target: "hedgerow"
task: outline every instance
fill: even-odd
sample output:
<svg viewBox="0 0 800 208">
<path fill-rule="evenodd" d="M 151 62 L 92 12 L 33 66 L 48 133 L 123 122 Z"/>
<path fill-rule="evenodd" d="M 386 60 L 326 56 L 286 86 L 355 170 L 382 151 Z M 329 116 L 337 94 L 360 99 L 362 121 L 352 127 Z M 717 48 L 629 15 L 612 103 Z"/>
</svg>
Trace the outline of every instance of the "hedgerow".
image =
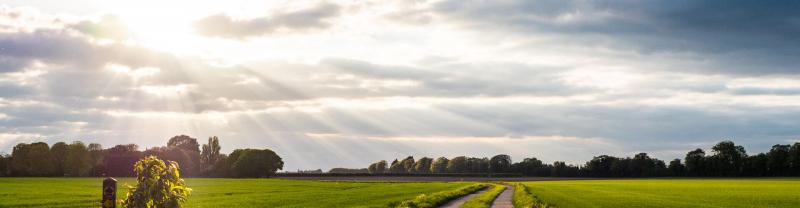
<svg viewBox="0 0 800 208">
<path fill-rule="evenodd" d="M 460 208 L 489 208 L 496 197 L 503 192 L 506 188 L 506 186 L 497 184 L 499 185 L 494 185 L 494 187 L 478 196 L 471 199 L 464 203 Z"/>
<path fill-rule="evenodd" d="M 555 208 L 555 206 L 546 204 L 542 202 L 531 193 L 526 186 L 520 183 L 515 183 L 514 186 L 515 188 L 513 196 L 513 204 L 515 208 Z"/>
<path fill-rule="evenodd" d="M 402 208 L 431 208 L 440 206 L 446 203 L 451 200 L 461 197 L 485 188 L 488 184 L 475 184 L 460 188 L 456 190 L 439 192 L 428 195 L 424 194 L 418 196 L 413 199 L 403 201 L 395 205 L 390 205 L 391 207 Z"/>
</svg>

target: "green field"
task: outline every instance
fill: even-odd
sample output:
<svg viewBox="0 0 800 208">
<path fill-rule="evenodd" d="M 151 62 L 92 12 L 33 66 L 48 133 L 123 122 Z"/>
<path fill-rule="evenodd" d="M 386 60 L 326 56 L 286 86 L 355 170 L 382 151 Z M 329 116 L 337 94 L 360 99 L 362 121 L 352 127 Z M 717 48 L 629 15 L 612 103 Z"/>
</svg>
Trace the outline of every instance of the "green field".
<svg viewBox="0 0 800 208">
<path fill-rule="evenodd" d="M 648 179 L 646 180 L 594 180 L 532 181 L 523 183 L 540 201 L 563 208 L 604 207 L 769 207 L 797 207 L 800 202 L 800 179 Z M 194 190 L 187 203 L 188 207 L 380 207 L 406 200 L 414 199 L 421 194 L 431 195 L 432 193 L 453 191 L 476 183 L 462 182 L 347 182 L 263 179 L 197 179 L 191 178 L 186 180 L 188 186 Z M 0 207 L 96 207 L 101 193 L 101 178 L 0 178 Z M 120 187 L 133 182 L 130 178 L 120 179 Z M 122 188 L 118 193 L 119 197 L 124 197 L 126 189 Z"/>
<path fill-rule="evenodd" d="M 248 207 L 384 207 L 391 203 L 413 198 L 420 194 L 428 194 L 436 192 L 456 189 L 473 183 L 420 182 L 416 183 L 356 182 L 339 182 L 307 181 L 272 179 L 191 179 L 186 179 L 187 185 L 194 190 L 188 201 L 187 207 L 235 207 L 239 208 Z M 98 207 L 101 196 L 101 178 L 0 178 L 0 207 Z M 126 183 L 131 185 L 134 179 L 126 178 L 119 181 L 121 186 Z M 125 195 L 126 189 L 118 191 L 118 198 Z"/>
<path fill-rule="evenodd" d="M 573 181 L 548 181 L 526 182 L 525 184 L 531 191 L 535 195 L 543 201 L 561 208 L 584 207 L 590 208 L 645 207 L 723 207 L 727 208 L 748 207 L 764 207 L 779 208 L 800 207 L 800 180 L 794 179 L 715 179 L 711 180 L 693 179 L 655 179 L 651 180 L 595 180 Z"/>
</svg>

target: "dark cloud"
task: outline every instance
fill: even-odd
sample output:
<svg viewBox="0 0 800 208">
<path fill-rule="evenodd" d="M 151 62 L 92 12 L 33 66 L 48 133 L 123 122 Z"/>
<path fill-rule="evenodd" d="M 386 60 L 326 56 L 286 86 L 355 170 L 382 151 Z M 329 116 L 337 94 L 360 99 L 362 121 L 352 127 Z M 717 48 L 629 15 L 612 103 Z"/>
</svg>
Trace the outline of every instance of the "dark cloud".
<svg viewBox="0 0 800 208">
<path fill-rule="evenodd" d="M 328 28 L 331 23 L 327 20 L 337 17 L 340 13 L 340 6 L 329 3 L 322 3 L 310 8 L 287 12 L 281 12 L 268 16 L 244 20 L 238 20 L 224 14 L 220 14 L 207 17 L 195 22 L 194 26 L 199 34 L 207 36 L 229 38 L 244 38 L 269 34 L 277 32 L 292 32 Z"/>
<path fill-rule="evenodd" d="M 790 2 L 712 1 L 567 1 L 545 0 L 530 1 L 524 0 L 488 1 L 463 1 L 454 0 L 439 2 L 434 9 L 436 13 L 475 28 L 495 28 L 525 36 L 554 35 L 563 40 L 591 47 L 597 46 L 621 49 L 633 49 L 645 54 L 665 52 L 694 52 L 708 61 L 717 63 L 716 67 L 677 69 L 673 70 L 719 73 L 753 74 L 776 73 L 797 73 L 798 59 L 794 58 L 800 55 L 800 16 L 800 3 Z"/>
</svg>

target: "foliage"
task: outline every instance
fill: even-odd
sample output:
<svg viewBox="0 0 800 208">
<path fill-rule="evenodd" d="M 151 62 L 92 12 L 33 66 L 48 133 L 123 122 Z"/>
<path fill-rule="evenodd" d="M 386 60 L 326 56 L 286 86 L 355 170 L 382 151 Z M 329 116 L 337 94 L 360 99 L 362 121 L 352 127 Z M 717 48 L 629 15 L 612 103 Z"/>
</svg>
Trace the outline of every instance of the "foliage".
<svg viewBox="0 0 800 208">
<path fill-rule="evenodd" d="M 445 157 L 439 157 L 432 163 L 430 168 L 432 173 L 445 173 L 447 169 L 447 166 L 450 160 Z"/>
<path fill-rule="evenodd" d="M 394 207 L 405 208 L 431 208 L 440 206 L 446 203 L 451 200 L 455 199 L 459 197 L 464 196 L 477 191 L 486 187 L 488 184 L 475 184 L 467 186 L 454 190 L 438 192 L 431 194 L 425 194 L 419 195 L 413 199 L 407 200 L 399 203 Z"/>
<path fill-rule="evenodd" d="M 133 208 L 166 208 L 181 207 L 183 202 L 187 200 L 191 190 L 185 186 L 184 180 L 180 178 L 179 167 L 177 163 L 173 161 L 168 161 L 167 164 L 155 156 L 149 156 L 137 162 L 134 166 L 134 171 L 137 175 L 136 180 L 137 184 L 129 189 L 127 197 L 122 203 L 122 207 Z"/>
<path fill-rule="evenodd" d="M 510 171 L 510 169 L 512 162 L 511 158 L 509 155 L 501 154 L 499 155 L 493 156 L 489 161 L 489 168 L 490 172 L 495 173 L 504 173 Z"/>
<path fill-rule="evenodd" d="M 11 161 L 10 162 L 10 169 L 11 175 L 18 176 L 50 176 L 53 174 L 54 170 L 50 149 L 46 143 L 39 142 L 29 144 L 21 143 L 13 148 Z"/>
<path fill-rule="evenodd" d="M 284 164 L 281 158 L 274 152 L 268 149 L 237 149 L 232 152 L 228 159 L 233 176 L 238 177 L 269 177 L 279 170 L 283 169 Z"/>
<path fill-rule="evenodd" d="M 446 168 L 446 171 L 450 173 L 461 173 L 466 172 L 467 168 L 466 169 L 467 158 L 464 156 L 458 156 L 460 157 L 455 157 L 449 160 L 448 164 Z"/>
<path fill-rule="evenodd" d="M 489 208 L 496 197 L 504 191 L 507 187 L 499 184 L 495 184 L 492 188 L 484 192 L 478 196 L 471 199 L 465 202 L 460 208 Z"/>
<path fill-rule="evenodd" d="M 80 141 L 76 141 L 69 145 L 68 146 L 65 162 L 64 173 L 70 176 L 88 176 L 90 171 L 92 167 L 91 160 L 91 156 L 86 146 Z"/>
<path fill-rule="evenodd" d="M 0 176 L 5 176 L 9 174 L 9 170 L 8 170 L 10 159 L 11 159 L 9 155 L 6 155 L 0 154 Z"/>
<path fill-rule="evenodd" d="M 214 172 L 217 167 L 216 166 L 221 157 L 220 152 L 221 148 L 219 144 L 219 140 L 216 136 L 208 138 L 208 144 L 203 144 L 200 156 L 200 168 L 203 174 L 207 176 Z"/>
<path fill-rule="evenodd" d="M 413 173 L 429 173 L 430 171 L 431 165 L 433 162 L 433 158 L 423 157 L 414 163 L 413 168 Z"/>
<path fill-rule="evenodd" d="M 519 208 L 553 208 L 556 206 L 552 206 L 546 203 L 542 203 L 539 199 L 534 196 L 527 187 L 521 183 L 515 183 L 513 185 L 515 189 L 513 195 L 512 200 L 514 207 Z"/>
<path fill-rule="evenodd" d="M 52 158 L 53 170 L 52 175 L 57 176 L 64 176 L 65 173 L 67 153 L 68 149 L 68 145 L 64 142 L 57 142 L 50 147 L 50 154 Z"/>
</svg>

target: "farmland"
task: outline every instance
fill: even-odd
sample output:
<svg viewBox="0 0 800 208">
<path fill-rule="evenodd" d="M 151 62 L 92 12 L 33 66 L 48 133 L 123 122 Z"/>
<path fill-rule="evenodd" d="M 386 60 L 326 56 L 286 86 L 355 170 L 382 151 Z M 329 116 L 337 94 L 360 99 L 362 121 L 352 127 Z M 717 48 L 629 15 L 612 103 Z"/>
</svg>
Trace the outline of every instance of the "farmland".
<svg viewBox="0 0 800 208">
<path fill-rule="evenodd" d="M 473 183 L 447 182 L 388 183 L 384 182 L 338 182 L 304 181 L 273 179 L 197 179 L 191 178 L 186 180 L 187 185 L 194 190 L 187 203 L 187 207 L 345 207 L 384 207 L 391 203 L 413 198 L 418 195 L 456 189 Z M 0 207 L 96 207 L 100 198 L 101 178 L 0 178 Z M 124 184 L 133 184 L 133 179 L 129 178 L 119 180 L 118 198 L 124 198 L 126 190 Z"/>
<path fill-rule="evenodd" d="M 800 179 L 641 179 L 637 180 L 557 180 L 520 182 L 535 196 L 538 201 L 563 208 L 582 207 L 776 207 L 795 207 L 800 201 Z M 410 200 L 449 198 L 446 193 L 462 190 L 478 190 L 470 187 L 480 183 L 474 182 L 436 182 L 334 181 L 269 179 L 223 179 L 189 178 L 185 182 L 193 190 L 186 207 L 384 207 Z M 0 178 L 0 207 L 94 207 L 100 197 L 100 178 Z M 132 178 L 120 178 L 118 194 L 119 198 L 125 198 L 125 184 L 133 184 Z M 423 193 L 428 198 L 418 198 Z M 377 181 L 383 178 L 375 177 Z"/>
<path fill-rule="evenodd" d="M 787 207 L 796 207 L 800 202 L 800 180 L 794 179 L 654 179 L 652 180 L 595 180 L 573 181 L 541 181 L 525 183 L 531 192 L 543 201 L 563 208 L 578 207 L 674 207 L 771 207 L 776 208 Z"/>
</svg>

